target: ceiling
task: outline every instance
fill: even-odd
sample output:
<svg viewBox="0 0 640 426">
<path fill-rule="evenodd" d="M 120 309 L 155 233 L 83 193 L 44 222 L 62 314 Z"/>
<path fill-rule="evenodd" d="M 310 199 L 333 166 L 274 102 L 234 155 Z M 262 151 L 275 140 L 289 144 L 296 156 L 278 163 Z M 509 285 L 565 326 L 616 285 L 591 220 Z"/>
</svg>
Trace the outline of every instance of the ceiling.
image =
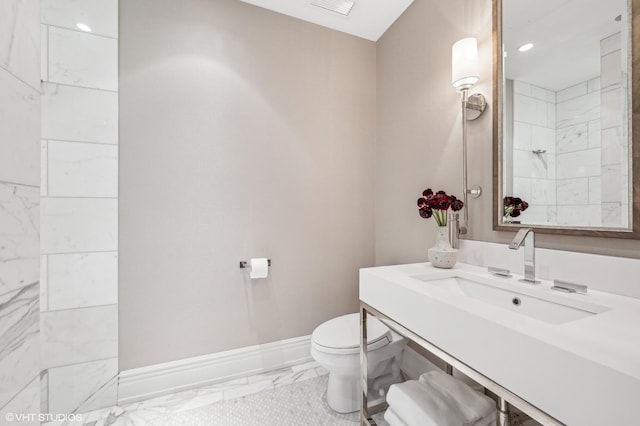
<svg viewBox="0 0 640 426">
<path fill-rule="evenodd" d="M 503 40 L 507 56 L 505 60 L 505 74 L 507 78 L 524 81 L 554 91 L 558 91 L 600 75 L 600 40 L 626 28 L 627 0 L 503 0 Z M 534 43 L 534 48 L 527 52 L 519 52 L 518 47 L 526 43 Z M 619 14 L 623 16 L 622 23 L 614 20 Z"/>
<path fill-rule="evenodd" d="M 353 7 L 347 16 L 310 4 L 315 0 L 240 0 L 244 2 L 326 27 L 372 41 L 377 41 L 382 35 L 411 4 L 414 0 L 402 0 L 382 1 L 376 0 L 355 0 Z M 319 0 L 318 3 L 350 3 L 349 1 L 329 0 Z"/>
</svg>

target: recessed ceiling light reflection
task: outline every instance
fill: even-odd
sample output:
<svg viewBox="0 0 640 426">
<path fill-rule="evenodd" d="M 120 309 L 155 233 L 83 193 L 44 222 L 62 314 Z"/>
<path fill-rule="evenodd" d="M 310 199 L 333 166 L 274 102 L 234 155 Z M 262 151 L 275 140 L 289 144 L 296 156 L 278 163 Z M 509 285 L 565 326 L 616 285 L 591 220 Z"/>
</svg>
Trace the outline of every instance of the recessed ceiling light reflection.
<svg viewBox="0 0 640 426">
<path fill-rule="evenodd" d="M 83 31 L 87 32 L 91 32 L 91 27 L 83 23 L 77 23 L 77 28 L 78 28 Z"/>
<path fill-rule="evenodd" d="M 521 52 L 525 52 L 531 50 L 534 46 L 534 44 L 532 43 L 528 43 L 519 47 L 518 50 Z"/>
</svg>

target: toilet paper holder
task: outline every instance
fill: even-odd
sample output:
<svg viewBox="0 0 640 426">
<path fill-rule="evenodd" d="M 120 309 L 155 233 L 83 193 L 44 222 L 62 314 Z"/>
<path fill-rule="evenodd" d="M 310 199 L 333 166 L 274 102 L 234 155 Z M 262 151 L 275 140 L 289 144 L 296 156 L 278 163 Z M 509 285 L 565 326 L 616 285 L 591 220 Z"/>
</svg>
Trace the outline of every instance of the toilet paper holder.
<svg viewBox="0 0 640 426">
<path fill-rule="evenodd" d="M 247 268 L 251 267 L 250 266 L 249 262 L 245 261 L 240 261 L 239 263 L 239 267 L 242 269 Z M 271 259 L 267 259 L 268 266 L 270 267 L 271 265 Z"/>
</svg>

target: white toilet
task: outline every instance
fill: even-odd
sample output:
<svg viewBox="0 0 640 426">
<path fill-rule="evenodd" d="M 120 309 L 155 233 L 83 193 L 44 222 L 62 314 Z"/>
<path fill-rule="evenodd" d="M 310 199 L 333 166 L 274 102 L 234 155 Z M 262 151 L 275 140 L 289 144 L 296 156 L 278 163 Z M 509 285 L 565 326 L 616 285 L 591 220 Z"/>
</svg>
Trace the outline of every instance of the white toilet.
<svg viewBox="0 0 640 426">
<path fill-rule="evenodd" d="M 327 402 L 334 411 L 341 413 L 359 411 L 361 398 L 360 373 L 360 315 L 356 313 L 332 319 L 318 326 L 312 334 L 311 355 L 318 363 L 329 371 L 329 379 L 327 393 Z M 407 342 L 405 338 L 390 329 L 375 317 L 368 316 L 367 321 L 368 351 L 367 355 L 368 369 L 368 400 L 375 403 L 384 397 L 390 385 L 402 381 L 400 370 L 401 353 Z"/>
</svg>

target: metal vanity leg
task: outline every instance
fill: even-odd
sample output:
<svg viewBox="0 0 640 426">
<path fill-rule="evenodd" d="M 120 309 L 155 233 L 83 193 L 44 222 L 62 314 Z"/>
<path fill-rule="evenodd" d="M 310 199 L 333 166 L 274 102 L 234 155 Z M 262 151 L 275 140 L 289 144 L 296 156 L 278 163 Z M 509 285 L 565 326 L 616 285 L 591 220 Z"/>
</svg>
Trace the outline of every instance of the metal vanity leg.
<svg viewBox="0 0 640 426">
<path fill-rule="evenodd" d="M 509 407 L 508 403 L 505 399 L 498 397 L 498 426 L 510 426 L 509 411 Z"/>
<path fill-rule="evenodd" d="M 360 333 L 361 337 L 360 344 L 360 355 L 361 377 L 362 401 L 360 416 L 361 425 L 375 425 L 375 424 L 368 412 L 367 395 L 368 394 L 367 369 L 367 312 L 365 308 L 361 306 L 360 319 Z"/>
</svg>

